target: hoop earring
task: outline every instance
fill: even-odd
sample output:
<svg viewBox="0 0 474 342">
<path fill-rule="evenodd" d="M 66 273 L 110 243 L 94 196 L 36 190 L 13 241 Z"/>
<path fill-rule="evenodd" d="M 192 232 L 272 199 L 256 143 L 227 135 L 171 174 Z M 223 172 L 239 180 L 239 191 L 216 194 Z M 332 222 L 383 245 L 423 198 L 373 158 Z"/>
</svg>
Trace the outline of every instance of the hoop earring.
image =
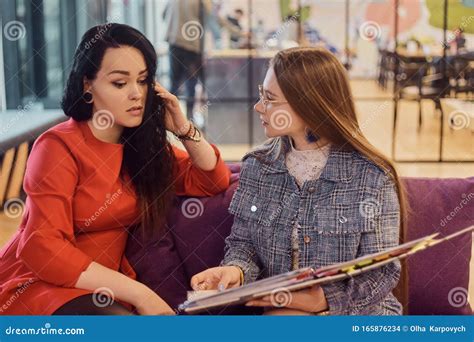
<svg viewBox="0 0 474 342">
<path fill-rule="evenodd" d="M 83 99 L 85 103 L 90 104 L 93 102 L 93 96 L 91 92 L 87 91 L 82 95 L 82 99 Z"/>
<path fill-rule="evenodd" d="M 314 143 L 318 141 L 320 138 L 320 136 L 316 134 L 315 134 L 307 127 L 306 126 L 305 132 L 305 136 L 306 140 L 310 143 Z"/>
</svg>

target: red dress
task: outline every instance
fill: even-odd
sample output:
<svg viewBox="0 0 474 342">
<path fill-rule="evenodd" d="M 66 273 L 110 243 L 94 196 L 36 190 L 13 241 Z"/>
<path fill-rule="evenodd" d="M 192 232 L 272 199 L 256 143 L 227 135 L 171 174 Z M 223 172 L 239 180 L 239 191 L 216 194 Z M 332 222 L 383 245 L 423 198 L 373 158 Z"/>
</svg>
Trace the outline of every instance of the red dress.
<svg viewBox="0 0 474 342">
<path fill-rule="evenodd" d="M 0 314 L 13 315 L 49 315 L 67 302 L 81 295 L 93 292 L 73 287 L 82 272 L 94 261 L 135 279 L 136 275 L 124 255 L 128 234 L 127 228 L 134 221 L 138 214 L 135 194 L 122 186 L 119 176 L 123 153 L 123 145 L 102 142 L 95 137 L 86 122 L 77 122 L 71 119 L 48 130 L 37 139 L 29 157 L 23 186 L 27 196 L 25 209 L 19 229 L 12 238 L 0 251 Z M 214 170 L 204 171 L 194 166 L 185 150 L 174 148 L 177 164 L 175 188 L 178 195 L 203 196 L 216 194 L 226 189 L 229 184 L 230 172 L 220 157 L 218 150 L 213 145 L 218 161 Z"/>
</svg>

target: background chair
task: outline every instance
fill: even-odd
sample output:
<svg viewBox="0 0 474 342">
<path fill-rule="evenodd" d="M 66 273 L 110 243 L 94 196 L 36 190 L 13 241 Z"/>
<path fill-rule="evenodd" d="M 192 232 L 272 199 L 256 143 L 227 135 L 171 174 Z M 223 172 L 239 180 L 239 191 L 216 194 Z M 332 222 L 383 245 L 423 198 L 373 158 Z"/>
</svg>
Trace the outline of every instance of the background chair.
<svg viewBox="0 0 474 342">
<path fill-rule="evenodd" d="M 467 56 L 457 55 L 459 56 L 454 56 L 448 59 L 448 64 L 450 73 L 450 78 L 451 94 L 455 97 L 464 94 L 465 98 L 469 99 L 473 99 L 474 91 L 474 55 L 465 55 Z"/>
<path fill-rule="evenodd" d="M 418 102 L 419 109 L 418 116 L 418 130 L 421 130 L 423 116 L 421 100 L 432 100 L 435 105 L 435 110 L 439 110 L 441 118 L 443 115 L 440 98 L 442 98 L 447 90 L 447 88 L 444 84 L 444 76 L 435 70 L 437 69 L 426 62 L 420 62 L 408 61 L 400 58 L 399 65 L 396 75 L 397 78 L 395 92 L 398 100 L 406 100 Z M 399 105 L 397 100 L 395 106 Z"/>
</svg>

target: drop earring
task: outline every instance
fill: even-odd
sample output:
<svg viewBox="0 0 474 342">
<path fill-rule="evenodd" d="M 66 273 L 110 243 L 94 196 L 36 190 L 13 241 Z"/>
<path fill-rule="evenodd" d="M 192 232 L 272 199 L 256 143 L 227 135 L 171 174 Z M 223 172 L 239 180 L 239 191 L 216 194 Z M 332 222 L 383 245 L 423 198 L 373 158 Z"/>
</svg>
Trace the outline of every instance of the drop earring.
<svg viewBox="0 0 474 342">
<path fill-rule="evenodd" d="M 308 143 L 313 143 L 317 142 L 320 138 L 320 136 L 316 134 L 315 134 L 308 128 L 306 128 L 305 133 L 305 137 Z"/>
</svg>

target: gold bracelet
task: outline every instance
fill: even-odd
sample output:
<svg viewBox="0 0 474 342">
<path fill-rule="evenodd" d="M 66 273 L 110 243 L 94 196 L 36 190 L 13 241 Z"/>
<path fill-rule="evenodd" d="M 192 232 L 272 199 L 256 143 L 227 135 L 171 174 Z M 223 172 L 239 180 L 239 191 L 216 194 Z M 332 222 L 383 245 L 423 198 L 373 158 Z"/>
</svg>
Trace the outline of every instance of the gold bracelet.
<svg viewBox="0 0 474 342">
<path fill-rule="evenodd" d="M 318 312 L 313 313 L 313 315 L 320 316 L 328 316 L 329 314 L 329 310 L 330 309 Z"/>
<path fill-rule="evenodd" d="M 184 137 L 189 136 L 191 131 L 192 131 L 193 127 L 193 125 L 191 121 L 188 121 L 189 125 L 188 131 L 183 135 L 178 135 L 178 134 L 173 132 L 173 133 L 177 138 L 181 138 Z M 181 132 L 181 129 L 180 130 Z"/>
<path fill-rule="evenodd" d="M 241 267 L 237 266 L 234 267 L 237 267 L 240 273 L 240 285 L 243 285 L 244 283 L 244 273 Z"/>
<path fill-rule="evenodd" d="M 201 133 L 198 128 L 197 129 L 191 121 L 189 121 L 190 127 L 187 133 L 183 135 L 179 135 L 173 132 L 173 133 L 177 139 L 183 142 L 184 141 L 189 141 L 200 142 L 201 140 Z M 196 139 L 196 135 L 197 133 L 198 137 Z M 192 131 L 192 135 L 191 133 Z"/>
<path fill-rule="evenodd" d="M 195 142 L 200 142 L 201 140 L 202 135 L 200 131 L 197 127 L 194 127 L 194 132 L 193 136 L 191 140 Z M 196 133 L 199 136 L 197 137 L 196 138 Z"/>
</svg>

